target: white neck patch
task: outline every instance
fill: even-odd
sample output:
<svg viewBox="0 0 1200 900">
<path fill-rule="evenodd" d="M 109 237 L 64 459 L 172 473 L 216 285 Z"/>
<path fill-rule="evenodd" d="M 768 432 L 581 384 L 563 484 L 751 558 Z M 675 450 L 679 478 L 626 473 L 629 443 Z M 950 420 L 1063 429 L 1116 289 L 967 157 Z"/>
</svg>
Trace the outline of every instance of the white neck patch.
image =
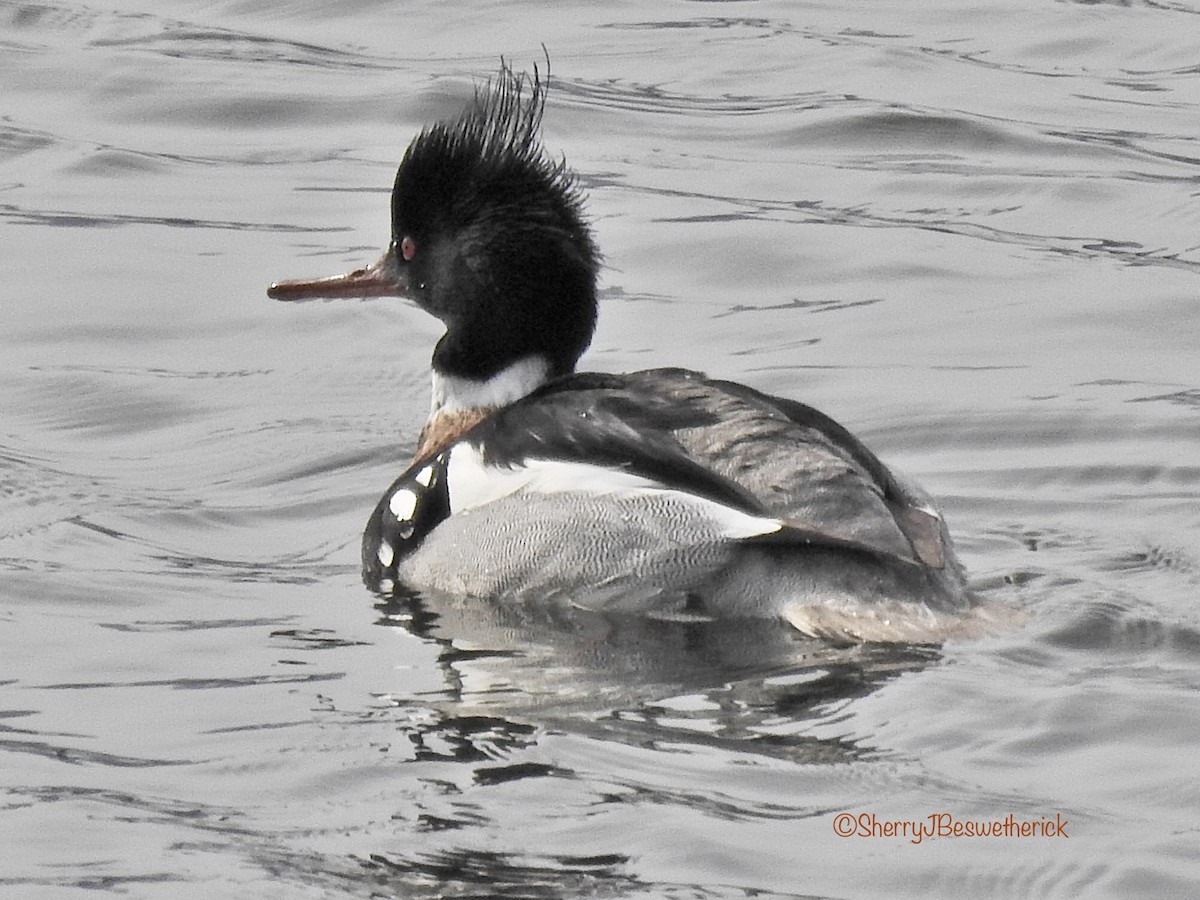
<svg viewBox="0 0 1200 900">
<path fill-rule="evenodd" d="M 431 414 L 444 413 L 483 408 L 493 409 L 507 406 L 526 396 L 547 382 L 550 368 L 548 361 L 540 356 L 530 356 L 517 361 L 486 380 L 479 380 L 450 375 L 432 370 L 432 385 Z"/>
</svg>

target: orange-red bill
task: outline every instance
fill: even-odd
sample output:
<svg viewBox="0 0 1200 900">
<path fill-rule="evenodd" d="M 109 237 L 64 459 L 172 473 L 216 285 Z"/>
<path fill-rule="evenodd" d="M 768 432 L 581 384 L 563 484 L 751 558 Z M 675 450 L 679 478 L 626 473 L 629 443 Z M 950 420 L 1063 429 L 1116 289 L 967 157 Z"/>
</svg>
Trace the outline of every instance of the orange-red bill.
<svg viewBox="0 0 1200 900">
<path fill-rule="evenodd" d="M 269 298 L 285 301 L 294 301 L 323 298 L 329 299 L 386 296 L 409 296 L 410 286 L 406 273 L 396 264 L 394 249 L 390 248 L 374 265 L 344 274 L 312 280 L 292 280 L 275 282 L 268 287 L 267 294 Z"/>
</svg>

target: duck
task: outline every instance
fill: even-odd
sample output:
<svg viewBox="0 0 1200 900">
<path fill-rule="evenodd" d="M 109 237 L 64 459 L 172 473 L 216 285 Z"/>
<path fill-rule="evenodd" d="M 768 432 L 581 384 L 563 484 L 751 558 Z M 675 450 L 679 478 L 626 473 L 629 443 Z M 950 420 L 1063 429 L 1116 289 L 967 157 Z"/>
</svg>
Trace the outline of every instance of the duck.
<svg viewBox="0 0 1200 900">
<path fill-rule="evenodd" d="M 954 633 L 977 606 L 942 515 L 926 491 L 888 466 L 844 426 L 812 406 L 688 369 L 658 368 L 621 374 L 577 370 L 597 326 L 600 261 L 577 174 L 547 151 L 541 134 L 550 74 L 524 74 L 503 63 L 458 117 L 427 126 L 407 145 L 391 192 L 391 239 L 378 262 L 343 275 L 273 282 L 267 294 L 277 300 L 401 297 L 440 320 L 446 329 L 433 348 L 431 405 L 409 464 L 381 496 L 362 537 L 363 579 L 381 595 L 410 594 L 687 621 L 778 620 L 806 637 L 837 641 L 938 641 Z"/>
</svg>

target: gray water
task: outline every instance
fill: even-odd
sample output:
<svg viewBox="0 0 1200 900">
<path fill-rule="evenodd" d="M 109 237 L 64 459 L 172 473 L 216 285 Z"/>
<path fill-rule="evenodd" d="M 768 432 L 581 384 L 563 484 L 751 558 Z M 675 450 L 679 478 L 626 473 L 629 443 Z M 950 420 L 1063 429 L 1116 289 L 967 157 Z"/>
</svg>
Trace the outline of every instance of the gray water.
<svg viewBox="0 0 1200 900">
<path fill-rule="evenodd" d="M 104 0 L 89 5 L 0 1 L 0 895 L 16 897 L 959 897 L 1185 897 L 1199 880 L 1200 679 L 1200 6 L 1189 2 L 902 4 L 745 2 L 437 4 Z M 606 371 L 681 364 L 804 400 L 834 415 L 941 500 L 971 574 L 990 600 L 1029 614 L 1025 625 L 986 639 L 931 648 L 830 648 L 777 630 L 627 625 L 604 631 L 492 609 L 378 603 L 358 579 L 358 537 L 372 505 L 408 457 L 428 403 L 427 363 L 437 324 L 401 302 L 272 304 L 263 291 L 274 278 L 329 274 L 372 261 L 388 238 L 387 192 L 402 149 L 424 122 L 454 114 L 503 56 L 520 69 L 541 61 L 544 42 L 553 64 L 546 142 L 581 174 L 605 263 L 600 330 L 584 365 Z M 1065 823 L 1065 836 L 885 837 L 885 823 L 1007 820 Z"/>
</svg>

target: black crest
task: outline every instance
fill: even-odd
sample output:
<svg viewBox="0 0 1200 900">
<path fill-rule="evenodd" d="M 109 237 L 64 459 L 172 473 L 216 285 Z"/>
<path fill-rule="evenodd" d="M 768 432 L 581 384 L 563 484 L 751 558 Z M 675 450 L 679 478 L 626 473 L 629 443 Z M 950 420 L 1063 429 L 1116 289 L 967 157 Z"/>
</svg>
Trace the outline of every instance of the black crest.
<svg viewBox="0 0 1200 900">
<path fill-rule="evenodd" d="M 527 202 L 532 197 L 555 208 L 553 212 L 574 224 L 583 222 L 583 198 L 575 177 L 563 159 L 553 160 L 542 145 L 541 126 L 549 85 L 549 73 L 543 78 L 536 66 L 532 74 L 515 72 L 505 63 L 498 74 L 476 90 L 473 102 L 458 119 L 428 126 L 412 141 L 398 170 L 393 197 L 393 216 L 415 223 L 449 217 L 455 225 L 467 221 L 472 212 L 488 209 L 512 217 L 516 211 L 508 203 L 538 210 L 538 205 Z M 441 201 L 443 217 L 423 203 L 422 199 Z M 598 255 L 588 238 L 585 253 L 593 262 Z M 507 201 L 504 207 L 494 206 L 497 200 Z"/>
<path fill-rule="evenodd" d="M 571 371 L 592 337 L 596 316 L 595 282 L 600 259 L 583 212 L 583 197 L 575 177 L 563 159 L 552 159 L 543 146 L 540 129 L 549 83 L 535 68 L 533 75 L 518 74 L 506 65 L 476 93 L 473 101 L 458 119 L 429 126 L 412 141 L 399 167 L 392 196 L 393 242 L 410 241 L 409 278 L 418 287 L 415 299 L 428 312 L 454 325 L 434 352 L 434 366 L 442 372 L 478 379 L 489 377 L 514 360 L 538 354 L 547 359 L 555 376 Z"/>
<path fill-rule="evenodd" d="M 541 126 L 549 85 L 549 75 L 543 80 L 535 66 L 533 75 L 513 72 L 507 65 L 502 65 L 499 75 L 476 90 L 473 104 L 458 120 L 446 129 L 451 150 L 474 155 L 486 161 L 494 161 L 506 158 L 536 167 L 547 167 L 548 163 L 541 139 Z M 549 166 L 548 176 L 568 175 L 563 166 Z"/>
</svg>

